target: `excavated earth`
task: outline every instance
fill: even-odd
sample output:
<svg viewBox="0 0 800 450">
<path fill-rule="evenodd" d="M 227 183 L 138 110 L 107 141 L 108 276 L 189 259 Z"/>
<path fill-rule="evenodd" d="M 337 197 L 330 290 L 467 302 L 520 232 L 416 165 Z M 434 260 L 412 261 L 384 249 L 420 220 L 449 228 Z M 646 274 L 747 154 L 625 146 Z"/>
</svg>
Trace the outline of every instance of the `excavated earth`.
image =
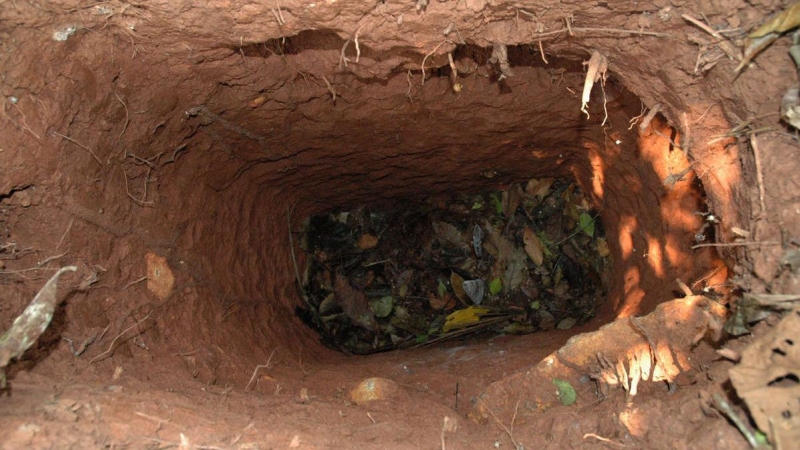
<svg viewBox="0 0 800 450">
<path fill-rule="evenodd" d="M 704 342 L 694 348 L 692 373 L 669 394 L 666 383 L 644 383 L 630 405 L 621 388 L 597 398 L 594 384 L 574 380 L 579 402 L 561 407 L 551 383 L 533 387 L 542 404 L 511 392 L 489 416 L 474 416 L 483 392 L 527 371 L 578 333 L 593 331 L 617 318 L 641 316 L 682 294 L 675 279 L 727 306 L 739 291 L 799 294 L 798 277 L 780 263 L 785 250 L 800 238 L 799 158 L 797 137 L 779 120 L 780 98 L 798 80 L 786 37 L 779 39 L 741 72 L 707 33 L 681 17 L 686 14 L 741 36 L 787 5 L 779 1 L 605 1 L 385 0 L 150 2 L 0 1 L 0 250 L 0 329 L 6 330 L 58 267 L 76 265 L 78 272 L 60 279 L 60 304 L 49 328 L 24 356 L 8 366 L 9 391 L 0 400 L 0 442 L 3 448 L 523 448 L 748 448 L 740 432 L 702 399 L 720 390 L 735 399 L 728 377 L 729 363 Z M 306 260 L 293 234 L 308 216 L 378 202 L 402 208 L 406 200 L 503 188 L 538 177 L 573 178 L 600 213 L 614 265 L 608 294 L 591 321 L 575 329 L 451 342 L 438 346 L 359 357 L 334 352 L 294 314 L 303 301 L 295 279 L 293 253 L 302 269 Z M 393 381 L 388 400 L 355 403 L 349 391 L 373 375 Z M 592 52 L 607 57 L 607 78 L 594 85 L 586 114 L 581 111 L 581 97 Z M 701 232 L 708 243 L 731 243 L 737 232 L 760 244 L 693 248 Z M 775 325 L 774 319 L 726 345 L 737 350 Z M 661 111 L 647 124 L 644 114 L 658 105 Z M 746 130 L 756 130 L 757 154 Z M 733 400 L 734 409 L 744 417 L 743 402 Z"/>
</svg>

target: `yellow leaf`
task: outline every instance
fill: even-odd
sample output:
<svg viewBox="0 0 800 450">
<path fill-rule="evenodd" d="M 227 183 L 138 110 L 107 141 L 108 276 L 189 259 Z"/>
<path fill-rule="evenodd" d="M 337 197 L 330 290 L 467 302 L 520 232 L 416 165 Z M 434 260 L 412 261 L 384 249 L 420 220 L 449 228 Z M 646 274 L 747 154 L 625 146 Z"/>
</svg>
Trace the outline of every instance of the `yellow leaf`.
<svg viewBox="0 0 800 450">
<path fill-rule="evenodd" d="M 599 256 L 603 258 L 608 257 L 610 254 L 610 250 L 607 242 L 605 238 L 598 238 L 596 241 L 597 251 Z"/>
<path fill-rule="evenodd" d="M 541 241 L 531 229 L 526 227 L 523 238 L 525 250 L 528 255 L 537 266 L 542 266 L 544 256 L 543 251 L 543 245 Z"/>
<path fill-rule="evenodd" d="M 442 328 L 442 331 L 446 333 L 451 330 L 457 328 L 462 328 L 480 321 L 481 316 L 489 312 L 488 308 L 484 308 L 475 306 L 470 306 L 470 307 L 456 311 L 448 315 L 446 319 L 446 322 Z"/>
</svg>

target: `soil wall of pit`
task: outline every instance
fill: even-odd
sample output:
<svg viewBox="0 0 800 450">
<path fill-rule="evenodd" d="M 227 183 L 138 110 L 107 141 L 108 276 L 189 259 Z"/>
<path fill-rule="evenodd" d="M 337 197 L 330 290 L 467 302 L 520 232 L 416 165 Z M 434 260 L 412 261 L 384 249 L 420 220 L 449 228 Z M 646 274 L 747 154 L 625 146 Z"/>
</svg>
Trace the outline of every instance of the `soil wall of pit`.
<svg viewBox="0 0 800 450">
<path fill-rule="evenodd" d="M 107 9 L 55 2 L 43 12 L 26 3 L 3 9 L 3 135 L 7 137 L 0 158 L 5 169 L 0 184 L 4 207 L 4 245 L 15 244 L 4 265 L 11 271 L 25 269 L 56 255 L 48 264 L 80 264 L 80 278 L 98 277 L 87 291 L 72 293 L 52 334 L 88 335 L 109 325 L 116 329 L 153 311 L 151 352 L 142 357 L 130 341 L 113 356 L 141 362 L 153 376 L 163 370 L 160 356 L 203 349 L 195 368 L 207 380 L 242 376 L 241 369 L 268 357 L 274 346 L 332 357 L 293 313 L 298 301 L 287 234 L 302 218 L 338 206 L 475 189 L 553 175 L 573 177 L 591 194 L 610 238 L 615 267 L 608 303 L 593 326 L 617 316 L 640 314 L 673 297 L 675 277 L 691 282 L 727 275 L 713 249 L 691 250 L 705 210 L 724 218 L 716 237 L 728 240 L 731 227 L 747 227 L 750 191 L 741 175 L 739 148 L 728 141 L 705 144 L 733 119 L 772 110 L 754 92 L 773 98 L 785 85 L 763 86 L 760 77 L 745 71 L 733 85 L 732 76 L 717 70 L 704 77 L 692 74 L 696 52 L 682 37 L 688 31 L 676 8 L 647 25 L 666 36 L 591 33 L 592 28 L 628 28 L 645 14 L 628 4 L 555 5 L 535 21 L 523 5 L 482 2 L 433 2 L 420 12 L 412 4 L 342 2 L 307 5 L 291 1 L 276 8 L 235 2 L 182 11 L 172 3 L 128 4 L 110 2 Z M 587 119 L 580 109 L 584 62 L 594 49 L 608 57 L 611 77 L 604 95 L 595 87 Z M 33 294 L 36 285 L 21 278 L 9 284 L 9 306 L 3 310 L 6 325 Z M 176 281 L 164 295 L 153 293 L 160 276 L 148 272 L 147 254 L 163 256 Z M 495 43 L 508 44 L 512 76 L 504 77 L 497 65 L 484 60 Z M 664 113 L 642 132 L 628 121 L 659 102 Z M 461 92 L 453 92 L 446 52 L 456 51 Z M 44 347 L 46 364 L 70 364 L 69 358 Z M 785 46 L 775 45 L 759 61 L 782 60 Z M 575 34 L 535 35 L 560 28 L 568 17 Z M 676 149 L 677 127 L 696 144 Z M 695 171 L 674 184 L 665 181 L 687 168 L 691 160 Z M 110 363 L 93 365 L 88 372 L 107 375 Z M 755 20 L 754 10 L 741 5 L 742 20 Z M 294 223 L 288 224 L 287 212 L 295 204 Z M 53 39 L 58 31 L 70 32 L 64 41 Z M 709 7 L 709 18 L 720 18 L 721 12 Z M 485 53 L 468 52 L 462 41 Z M 698 177 L 709 196 L 704 202 Z"/>
</svg>

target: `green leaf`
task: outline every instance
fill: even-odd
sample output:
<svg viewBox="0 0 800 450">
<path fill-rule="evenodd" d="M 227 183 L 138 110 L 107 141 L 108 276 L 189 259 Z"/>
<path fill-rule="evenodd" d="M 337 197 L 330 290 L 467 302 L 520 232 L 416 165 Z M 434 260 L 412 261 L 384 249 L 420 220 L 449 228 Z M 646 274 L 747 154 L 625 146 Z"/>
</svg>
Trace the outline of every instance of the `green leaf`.
<svg viewBox="0 0 800 450">
<path fill-rule="evenodd" d="M 393 307 L 393 296 L 385 296 L 380 298 L 370 300 L 370 305 L 376 317 L 381 318 L 387 317 L 391 314 Z"/>
<path fill-rule="evenodd" d="M 495 207 L 496 212 L 499 216 L 499 214 L 503 214 L 503 205 L 502 201 L 501 196 L 494 192 L 490 194 L 490 197 Z"/>
<path fill-rule="evenodd" d="M 478 201 L 474 202 L 471 208 L 473 210 L 479 210 L 483 209 L 484 205 L 483 201 Z"/>
<path fill-rule="evenodd" d="M 493 297 L 494 296 L 501 292 L 502 288 L 502 283 L 501 279 L 498 277 L 493 279 L 490 283 L 489 287 L 490 293 Z"/>
<path fill-rule="evenodd" d="M 533 310 L 537 310 L 541 307 L 539 299 L 535 301 L 530 303 L 530 308 Z"/>
<path fill-rule="evenodd" d="M 559 379 L 553 379 L 553 383 L 557 388 L 557 393 L 560 403 L 565 406 L 570 406 L 576 401 L 577 395 L 575 390 L 568 381 Z"/>
<path fill-rule="evenodd" d="M 440 280 L 438 282 L 438 289 L 437 287 L 438 296 L 443 299 L 446 296 L 447 292 L 447 288 L 445 284 Z"/>
<path fill-rule="evenodd" d="M 594 233 L 595 223 L 594 225 L 594 220 L 591 215 L 586 212 L 581 212 L 579 219 L 579 226 L 588 236 L 593 237 Z"/>
</svg>

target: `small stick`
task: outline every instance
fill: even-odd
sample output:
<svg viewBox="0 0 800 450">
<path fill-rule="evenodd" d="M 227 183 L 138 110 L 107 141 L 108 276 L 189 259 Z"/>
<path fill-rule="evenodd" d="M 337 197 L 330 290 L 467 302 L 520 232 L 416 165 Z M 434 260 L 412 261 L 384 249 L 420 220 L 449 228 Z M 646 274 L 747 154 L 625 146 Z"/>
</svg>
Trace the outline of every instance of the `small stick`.
<svg viewBox="0 0 800 450">
<path fill-rule="evenodd" d="M 645 131 L 649 126 L 656 114 L 660 111 L 661 107 L 661 103 L 656 103 L 645 116 L 639 126 L 640 131 Z"/>
<path fill-rule="evenodd" d="M 284 18 L 282 14 L 281 6 L 278 0 L 276 0 L 277 9 L 279 22 L 281 25 L 286 23 Z"/>
<path fill-rule="evenodd" d="M 69 252 L 67 251 L 59 255 L 55 255 L 44 259 L 43 261 L 39 262 L 37 266 L 40 267 L 46 264 L 51 261 L 58 259 L 64 256 Z"/>
<path fill-rule="evenodd" d="M 73 352 L 73 356 L 77 357 L 81 356 L 91 344 L 95 342 L 96 338 L 96 336 L 91 336 L 82 342 L 78 349 Z"/>
<path fill-rule="evenodd" d="M 690 123 L 688 119 L 688 114 L 684 111 L 681 117 L 681 126 L 683 134 L 681 137 L 681 144 L 680 148 L 683 148 L 684 157 L 687 157 L 692 141 Z"/>
<path fill-rule="evenodd" d="M 711 243 L 697 244 L 691 247 L 691 249 L 706 247 L 724 247 L 747 246 L 773 245 L 781 245 L 780 242 L 765 241 L 763 242 L 755 242 L 749 241 L 747 242 L 719 243 Z"/>
<path fill-rule="evenodd" d="M 750 139 L 755 159 L 759 192 L 760 211 L 761 215 L 766 215 L 765 198 L 765 194 L 763 176 L 762 168 L 759 149 L 756 136 L 755 134 L 751 134 Z"/>
<path fill-rule="evenodd" d="M 542 59 L 545 64 L 549 64 L 549 63 L 544 53 L 543 48 L 542 40 L 539 40 L 538 43 L 539 48 Z"/>
<path fill-rule="evenodd" d="M 109 323 L 105 328 L 98 338 L 97 339 L 98 344 L 103 338 L 109 329 L 111 324 Z"/>
<path fill-rule="evenodd" d="M 583 439 L 586 439 L 590 437 L 601 441 L 610 444 L 622 447 L 627 447 L 625 444 L 619 443 L 598 435 L 594 433 L 588 433 L 583 436 Z"/>
<path fill-rule="evenodd" d="M 422 80 L 422 84 L 424 87 L 425 79 L 425 63 L 428 57 L 429 57 L 435 53 L 440 47 L 446 43 L 449 43 L 455 45 L 452 41 L 448 40 L 444 40 L 434 47 L 434 49 L 429 53 L 425 55 L 421 64 Z"/>
<path fill-rule="evenodd" d="M 514 414 L 511 423 L 511 430 L 503 424 L 496 415 L 491 408 L 487 405 L 483 399 L 478 400 L 483 402 L 487 409 L 494 419 L 495 421 L 501 428 L 509 437 L 515 449 L 520 449 L 525 447 L 517 442 L 513 436 L 513 424 L 517 415 L 519 405 L 520 401 L 518 400 L 516 404 Z"/>
<path fill-rule="evenodd" d="M 744 436 L 752 448 L 761 448 L 755 435 L 740 417 L 736 413 L 727 401 L 718 393 L 714 393 L 712 397 L 714 401 L 714 406 L 732 421 L 734 424 Z"/>
<path fill-rule="evenodd" d="M 341 50 L 339 65 L 339 69 L 340 71 L 343 67 L 347 67 L 347 62 L 348 64 L 349 60 L 345 55 L 345 52 L 350 42 L 350 39 L 349 39 L 345 41 Z"/>
<path fill-rule="evenodd" d="M 269 368 L 270 363 L 277 349 L 277 348 L 272 351 L 272 352 L 266 364 L 262 365 L 257 365 L 252 375 L 250 380 L 244 389 L 244 391 L 247 391 L 250 386 L 255 378 L 258 371 L 259 370 L 263 368 Z"/>
<path fill-rule="evenodd" d="M 113 350 L 114 350 L 114 346 L 118 339 L 135 327 L 139 325 L 149 318 L 153 311 L 151 308 L 151 311 L 142 319 L 124 330 L 118 335 L 114 339 L 107 350 L 94 358 L 88 363 L 91 364 L 102 358 L 106 355 L 110 355 Z"/>
<path fill-rule="evenodd" d="M 144 200 L 137 199 L 130 193 L 127 174 L 123 168 L 123 171 L 125 183 L 126 193 L 134 202 L 140 206 L 149 206 L 153 205 L 153 201 L 149 202 Z M 144 186 L 144 192 L 143 199 L 146 199 L 147 187 L 147 182 L 149 178 L 150 168 L 148 168 L 148 171 Z"/>
<path fill-rule="evenodd" d="M 37 140 L 41 140 L 41 137 L 31 129 L 27 122 L 26 117 L 22 110 L 21 109 L 16 103 L 12 103 L 12 104 L 17 110 L 20 114 L 22 118 L 23 128 L 25 129 L 33 135 Z"/>
<path fill-rule="evenodd" d="M 739 61 L 742 59 L 730 42 L 723 36 L 707 25 L 687 14 L 682 14 L 681 17 L 685 20 L 690 22 L 712 36 L 719 40 L 719 46 L 731 59 Z"/>
<path fill-rule="evenodd" d="M 335 106 L 337 95 L 334 89 L 328 79 L 323 74 L 322 79 L 325 83 L 328 89 L 332 95 L 332 100 Z"/>
<path fill-rule="evenodd" d="M 135 284 L 139 283 L 148 279 L 147 275 L 142 277 L 136 280 L 132 281 L 125 285 L 126 286 L 121 289 L 121 291 L 127 290 L 126 289 Z"/>
<path fill-rule="evenodd" d="M 412 100 L 411 91 L 412 87 L 411 76 L 411 70 L 407 70 L 407 81 L 408 85 L 407 98 L 408 96 L 410 103 Z M 424 78 L 424 73 L 423 76 Z"/>
<path fill-rule="evenodd" d="M 71 138 L 67 136 L 54 131 L 53 130 L 53 134 L 66 140 L 72 143 L 89 152 L 92 157 L 102 166 L 102 162 L 94 152 L 90 148 Z"/>
<path fill-rule="evenodd" d="M 125 110 L 126 114 L 126 120 L 122 130 L 118 137 L 118 140 L 121 139 L 127 128 L 130 121 L 130 117 L 128 108 L 124 101 L 121 98 L 115 91 L 114 94 L 117 99 L 123 106 Z"/>
<path fill-rule="evenodd" d="M 360 31 L 363 27 L 363 25 L 362 24 L 357 30 L 354 35 L 354 41 L 356 52 L 356 57 L 355 62 L 358 63 L 360 58 L 360 54 L 361 54 L 359 42 L 358 40 Z"/>
<path fill-rule="evenodd" d="M 367 412 L 366 414 L 373 424 L 376 424 L 377 423 L 375 419 L 371 416 L 370 412 Z"/>
<path fill-rule="evenodd" d="M 676 278 L 676 282 L 680 288 L 687 297 L 693 296 L 694 294 L 691 290 L 688 285 L 685 284 L 680 278 Z"/>
<path fill-rule="evenodd" d="M 65 231 L 62 235 L 58 244 L 56 248 L 57 251 L 63 243 L 72 226 L 74 222 L 74 219 L 71 219 Z"/>
</svg>

